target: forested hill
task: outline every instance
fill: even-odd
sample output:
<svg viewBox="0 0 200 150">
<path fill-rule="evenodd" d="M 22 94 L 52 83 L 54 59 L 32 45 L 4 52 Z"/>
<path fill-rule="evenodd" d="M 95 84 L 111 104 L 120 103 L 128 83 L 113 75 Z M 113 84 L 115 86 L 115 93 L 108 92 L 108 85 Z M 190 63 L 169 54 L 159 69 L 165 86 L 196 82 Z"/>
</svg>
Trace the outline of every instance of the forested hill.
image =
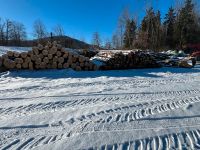
<svg viewBox="0 0 200 150">
<path fill-rule="evenodd" d="M 44 38 L 37 40 L 39 39 L 29 40 L 19 41 L 9 40 L 8 43 L 6 43 L 2 44 L 8 46 L 12 46 L 29 47 L 35 46 L 39 43 L 37 42 L 43 43 L 47 43 L 45 42 L 50 41 L 52 40 L 59 41 L 63 46 L 67 48 L 82 49 L 87 49 L 91 47 L 91 45 L 85 42 L 81 41 L 77 39 L 72 38 L 67 36 L 53 36 L 51 40 L 50 36 L 49 38 Z"/>
</svg>

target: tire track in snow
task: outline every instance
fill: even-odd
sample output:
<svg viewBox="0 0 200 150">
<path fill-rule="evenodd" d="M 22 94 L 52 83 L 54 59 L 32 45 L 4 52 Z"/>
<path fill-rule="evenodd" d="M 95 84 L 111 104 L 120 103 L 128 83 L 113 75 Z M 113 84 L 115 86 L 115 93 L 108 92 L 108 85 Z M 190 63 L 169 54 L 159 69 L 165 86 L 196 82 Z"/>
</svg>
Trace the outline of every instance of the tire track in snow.
<svg viewBox="0 0 200 150">
<path fill-rule="evenodd" d="M 14 114 L 15 115 L 26 115 L 36 113 L 39 111 L 41 112 L 52 111 L 68 108 L 85 107 L 89 106 L 89 107 L 101 105 L 106 105 L 115 103 L 126 103 L 133 102 L 137 103 L 137 100 L 148 99 L 154 99 L 154 101 L 150 101 L 146 103 L 154 103 L 155 99 L 160 99 L 164 98 L 167 99 L 167 97 L 187 96 L 194 95 L 198 95 L 200 94 L 200 90 L 196 89 L 192 89 L 194 90 L 174 91 L 161 92 L 149 93 L 144 93 L 128 94 L 124 96 L 117 96 L 97 97 L 93 97 L 85 99 L 79 99 L 66 101 L 62 101 L 43 103 L 36 104 L 22 105 L 17 107 L 1 108 L 0 109 L 0 115 L 4 115 L 5 116 Z"/>
<path fill-rule="evenodd" d="M 140 103 L 137 105 L 138 104 L 126 105 L 122 106 L 100 111 L 99 112 L 95 112 L 75 118 L 72 118 L 67 121 L 68 122 L 73 124 L 76 120 L 79 121 L 85 121 L 90 120 L 88 121 L 93 121 L 96 123 L 103 123 L 122 122 L 133 121 L 135 120 L 142 119 L 142 118 L 157 114 L 162 113 L 176 109 L 177 109 L 188 106 L 189 105 L 198 102 L 200 102 L 200 97 L 189 97 L 191 98 L 181 99 L 182 100 L 172 99 L 156 101 L 149 103 Z"/>
<path fill-rule="evenodd" d="M 177 79 L 139 79 L 135 79 L 129 80 L 131 79 L 117 80 L 113 80 L 105 82 L 100 82 L 102 81 L 97 82 L 83 83 L 72 83 L 56 85 L 51 85 L 51 87 L 47 86 L 39 86 L 23 87 L 12 89 L 6 89 L 0 90 L 0 94 L 4 94 L 5 96 L 5 93 L 9 92 L 9 94 L 15 93 L 18 92 L 27 92 L 32 90 L 36 91 L 36 90 L 40 91 L 44 90 L 50 90 L 63 88 L 62 89 L 69 87 L 75 88 L 77 87 L 81 88 L 82 87 L 100 86 L 106 85 L 107 86 L 115 84 L 118 85 L 133 85 L 130 87 L 135 88 L 140 88 L 152 86 L 159 85 L 163 85 L 173 83 L 187 83 L 193 81 L 199 81 L 199 79 L 194 77 L 195 78 Z"/>
<path fill-rule="evenodd" d="M 88 150 L 95 150 L 99 149 L 104 150 L 129 150 L 133 149 L 138 150 L 160 150 L 164 149 L 169 150 L 174 149 L 185 150 L 189 149 L 193 150 L 196 149 L 200 149 L 200 130 L 196 129 L 196 130 L 187 131 L 178 133 L 175 133 L 158 136 L 152 137 L 147 137 L 147 138 L 130 141 L 128 141 L 120 143 L 111 144 L 107 144 L 97 147 L 92 147 L 86 149 Z"/>
</svg>

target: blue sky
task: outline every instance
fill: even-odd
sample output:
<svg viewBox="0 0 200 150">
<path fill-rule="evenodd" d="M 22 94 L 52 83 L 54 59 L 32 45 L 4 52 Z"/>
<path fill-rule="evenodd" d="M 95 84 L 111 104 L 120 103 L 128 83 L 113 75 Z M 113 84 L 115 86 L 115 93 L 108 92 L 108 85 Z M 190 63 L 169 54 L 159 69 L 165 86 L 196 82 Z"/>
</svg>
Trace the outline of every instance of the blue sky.
<svg viewBox="0 0 200 150">
<path fill-rule="evenodd" d="M 66 35 L 72 36 L 72 37 L 80 39 L 84 38 L 87 42 L 91 42 L 92 33 L 98 30 L 103 40 L 111 37 L 116 28 L 118 18 L 123 9 L 128 6 L 132 14 L 137 14 L 141 19 L 145 13 L 145 2 L 150 3 L 150 1 L 153 1 L 153 7 L 161 11 L 162 17 L 167 12 L 168 8 L 172 5 L 174 0 L 1 0 L 0 9 L 0 17 L 4 18 L 8 18 L 17 21 L 22 22 L 26 27 L 29 36 L 31 35 L 32 31 L 33 22 L 38 19 L 42 20 L 45 25 L 50 32 L 56 24 L 61 24 L 65 31 Z"/>
</svg>

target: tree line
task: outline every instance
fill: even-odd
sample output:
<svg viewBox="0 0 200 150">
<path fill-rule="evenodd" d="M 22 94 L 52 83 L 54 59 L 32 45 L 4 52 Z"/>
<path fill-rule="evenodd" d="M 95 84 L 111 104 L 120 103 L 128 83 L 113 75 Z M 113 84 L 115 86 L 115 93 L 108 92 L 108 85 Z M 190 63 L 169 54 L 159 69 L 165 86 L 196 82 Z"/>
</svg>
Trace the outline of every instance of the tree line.
<svg viewBox="0 0 200 150">
<path fill-rule="evenodd" d="M 11 46 L 21 46 L 23 42 L 28 40 L 28 33 L 27 34 L 25 26 L 23 23 L 8 19 L 4 19 L 0 18 L 0 45 Z M 33 24 L 33 33 L 30 33 L 29 35 L 33 38 L 37 39 L 39 41 L 43 39 L 43 38 L 47 38 L 50 37 L 50 32 L 48 32 L 46 27 L 42 21 L 40 20 L 36 20 Z M 52 31 L 53 36 L 64 36 L 64 30 L 62 26 L 58 24 L 58 25 L 55 26 Z"/>
<path fill-rule="evenodd" d="M 105 41 L 104 48 L 109 49 L 132 49 L 136 48 L 141 49 L 150 49 L 158 51 L 161 49 L 182 49 L 186 48 L 188 44 L 195 44 L 200 43 L 200 17 L 199 10 L 195 6 L 194 2 L 191 0 L 185 0 L 183 6 L 176 8 L 170 7 L 163 20 L 161 18 L 161 14 L 159 10 L 157 11 L 154 10 L 153 7 L 146 9 L 146 13 L 140 24 L 138 25 L 138 21 L 136 18 L 130 17 L 129 11 L 126 8 L 122 13 L 122 14 L 119 18 L 117 32 L 113 34 L 112 40 Z M 101 36 L 97 33 L 93 34 L 99 36 L 93 36 L 93 44 L 99 46 L 100 39 L 97 39 Z"/>
</svg>

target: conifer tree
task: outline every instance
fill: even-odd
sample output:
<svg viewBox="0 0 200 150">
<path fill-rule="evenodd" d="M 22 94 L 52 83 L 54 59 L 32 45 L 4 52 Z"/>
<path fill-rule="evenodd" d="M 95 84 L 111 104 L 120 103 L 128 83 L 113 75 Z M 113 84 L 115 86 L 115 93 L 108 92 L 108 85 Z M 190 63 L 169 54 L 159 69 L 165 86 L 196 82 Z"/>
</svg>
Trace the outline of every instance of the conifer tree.
<svg viewBox="0 0 200 150">
<path fill-rule="evenodd" d="M 198 38 L 197 31 L 198 27 L 198 23 L 196 21 L 194 10 L 194 5 L 192 1 L 193 0 L 186 0 L 184 6 L 180 11 L 177 18 L 176 31 L 176 37 L 178 41 L 180 48 L 183 48 L 183 46 L 188 44 L 191 43 L 196 43 Z"/>
<path fill-rule="evenodd" d="M 137 29 L 136 24 L 134 20 L 130 21 L 132 20 L 127 20 L 126 25 L 126 27 L 124 35 L 124 42 L 123 40 L 124 44 L 124 48 L 129 49 L 131 49 L 133 47 L 133 43 L 136 35 L 136 27 Z"/>
<path fill-rule="evenodd" d="M 176 15 L 173 8 L 171 7 L 170 6 L 169 10 L 164 19 L 165 19 L 163 24 L 164 26 L 164 30 L 165 34 L 164 32 L 165 40 L 165 45 L 170 48 L 175 48 L 176 42 L 175 43 L 174 32 L 176 17 Z"/>
</svg>

